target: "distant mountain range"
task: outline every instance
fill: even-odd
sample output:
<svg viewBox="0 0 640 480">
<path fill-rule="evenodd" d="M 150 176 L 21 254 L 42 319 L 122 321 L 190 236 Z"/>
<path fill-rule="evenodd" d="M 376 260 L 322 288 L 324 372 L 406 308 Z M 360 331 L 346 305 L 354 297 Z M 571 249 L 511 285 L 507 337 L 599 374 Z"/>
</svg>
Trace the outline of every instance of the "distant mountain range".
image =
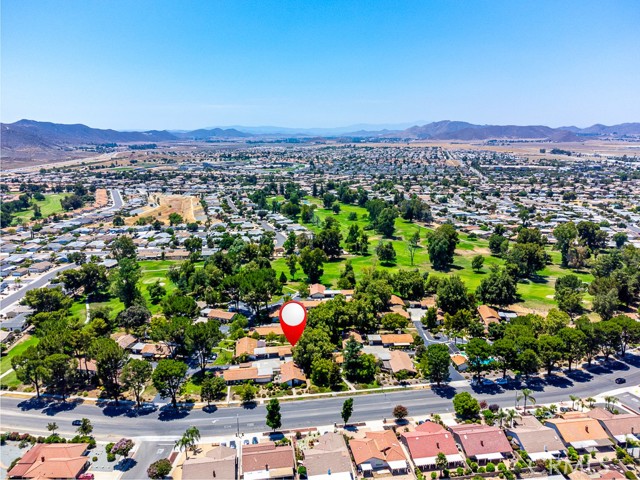
<svg viewBox="0 0 640 480">
<path fill-rule="evenodd" d="M 405 127 L 409 124 L 383 125 L 360 124 L 348 127 L 303 129 L 272 127 L 249 127 L 237 126 L 224 128 L 214 127 L 189 131 L 118 131 L 110 129 L 96 129 L 80 124 L 69 125 L 29 120 L 22 120 L 9 124 L 0 124 L 2 158 L 37 158 L 44 154 L 48 157 L 57 157 L 56 152 L 68 151 L 70 147 L 115 143 L 151 143 L 229 139 L 261 139 L 283 137 L 350 137 L 391 139 L 483 141 L 493 139 L 537 139 L 555 142 L 579 141 L 595 137 L 613 137 L 640 136 L 640 123 L 626 123 L 610 126 L 598 124 L 585 128 L 571 126 L 556 128 L 539 125 L 528 126 L 506 125 L 478 125 L 460 121 L 442 121 Z"/>
</svg>

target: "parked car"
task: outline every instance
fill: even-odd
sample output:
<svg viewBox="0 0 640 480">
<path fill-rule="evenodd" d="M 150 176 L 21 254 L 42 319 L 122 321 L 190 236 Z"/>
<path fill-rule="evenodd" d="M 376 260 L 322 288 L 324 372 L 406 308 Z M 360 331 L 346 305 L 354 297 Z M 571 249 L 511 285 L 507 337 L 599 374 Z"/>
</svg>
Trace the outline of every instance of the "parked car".
<svg viewBox="0 0 640 480">
<path fill-rule="evenodd" d="M 495 383 L 499 385 L 505 385 L 509 384 L 512 380 L 511 378 L 507 376 L 508 377 L 501 377 L 497 379 L 496 379 Z"/>
<path fill-rule="evenodd" d="M 618 384 L 622 384 L 626 383 L 626 379 L 621 377 L 619 377 L 615 379 L 615 383 Z"/>
<path fill-rule="evenodd" d="M 230 448 L 236 449 L 237 447 L 235 440 L 231 440 L 229 443 Z"/>
<path fill-rule="evenodd" d="M 77 420 L 72 421 L 72 425 L 75 426 L 81 426 L 82 424 L 82 420 L 77 419 Z"/>
</svg>

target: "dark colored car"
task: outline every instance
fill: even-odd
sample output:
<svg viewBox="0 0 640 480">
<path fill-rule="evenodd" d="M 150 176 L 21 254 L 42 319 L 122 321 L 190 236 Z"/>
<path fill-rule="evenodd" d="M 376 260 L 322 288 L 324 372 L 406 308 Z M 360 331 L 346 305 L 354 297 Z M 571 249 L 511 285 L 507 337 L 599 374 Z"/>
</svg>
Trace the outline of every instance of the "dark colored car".
<svg viewBox="0 0 640 480">
<path fill-rule="evenodd" d="M 622 378 L 623 377 L 619 377 L 615 379 L 615 383 L 618 384 L 622 384 L 626 383 L 626 379 Z"/>
</svg>

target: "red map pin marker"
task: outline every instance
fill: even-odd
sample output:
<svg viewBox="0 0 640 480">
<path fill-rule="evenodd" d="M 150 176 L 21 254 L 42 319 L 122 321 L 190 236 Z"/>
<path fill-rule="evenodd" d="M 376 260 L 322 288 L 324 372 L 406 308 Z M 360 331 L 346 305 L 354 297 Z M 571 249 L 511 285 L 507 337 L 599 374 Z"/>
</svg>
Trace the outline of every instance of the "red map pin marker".
<svg viewBox="0 0 640 480">
<path fill-rule="evenodd" d="M 279 314 L 280 323 L 283 330 L 284 334 L 291 345 L 295 345 L 301 336 L 306 325 L 307 313 L 304 305 L 296 301 L 288 301 L 282 305 Z"/>
</svg>

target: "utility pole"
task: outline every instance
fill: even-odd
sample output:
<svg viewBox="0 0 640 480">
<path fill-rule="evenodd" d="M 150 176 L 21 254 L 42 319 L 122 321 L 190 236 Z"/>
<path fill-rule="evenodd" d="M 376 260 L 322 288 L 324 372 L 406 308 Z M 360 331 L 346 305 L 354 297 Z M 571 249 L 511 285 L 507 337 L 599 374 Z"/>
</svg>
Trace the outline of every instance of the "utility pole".
<svg viewBox="0 0 640 480">
<path fill-rule="evenodd" d="M 237 426 L 237 437 L 240 438 L 239 423 L 239 418 L 238 414 L 236 414 Z"/>
</svg>

